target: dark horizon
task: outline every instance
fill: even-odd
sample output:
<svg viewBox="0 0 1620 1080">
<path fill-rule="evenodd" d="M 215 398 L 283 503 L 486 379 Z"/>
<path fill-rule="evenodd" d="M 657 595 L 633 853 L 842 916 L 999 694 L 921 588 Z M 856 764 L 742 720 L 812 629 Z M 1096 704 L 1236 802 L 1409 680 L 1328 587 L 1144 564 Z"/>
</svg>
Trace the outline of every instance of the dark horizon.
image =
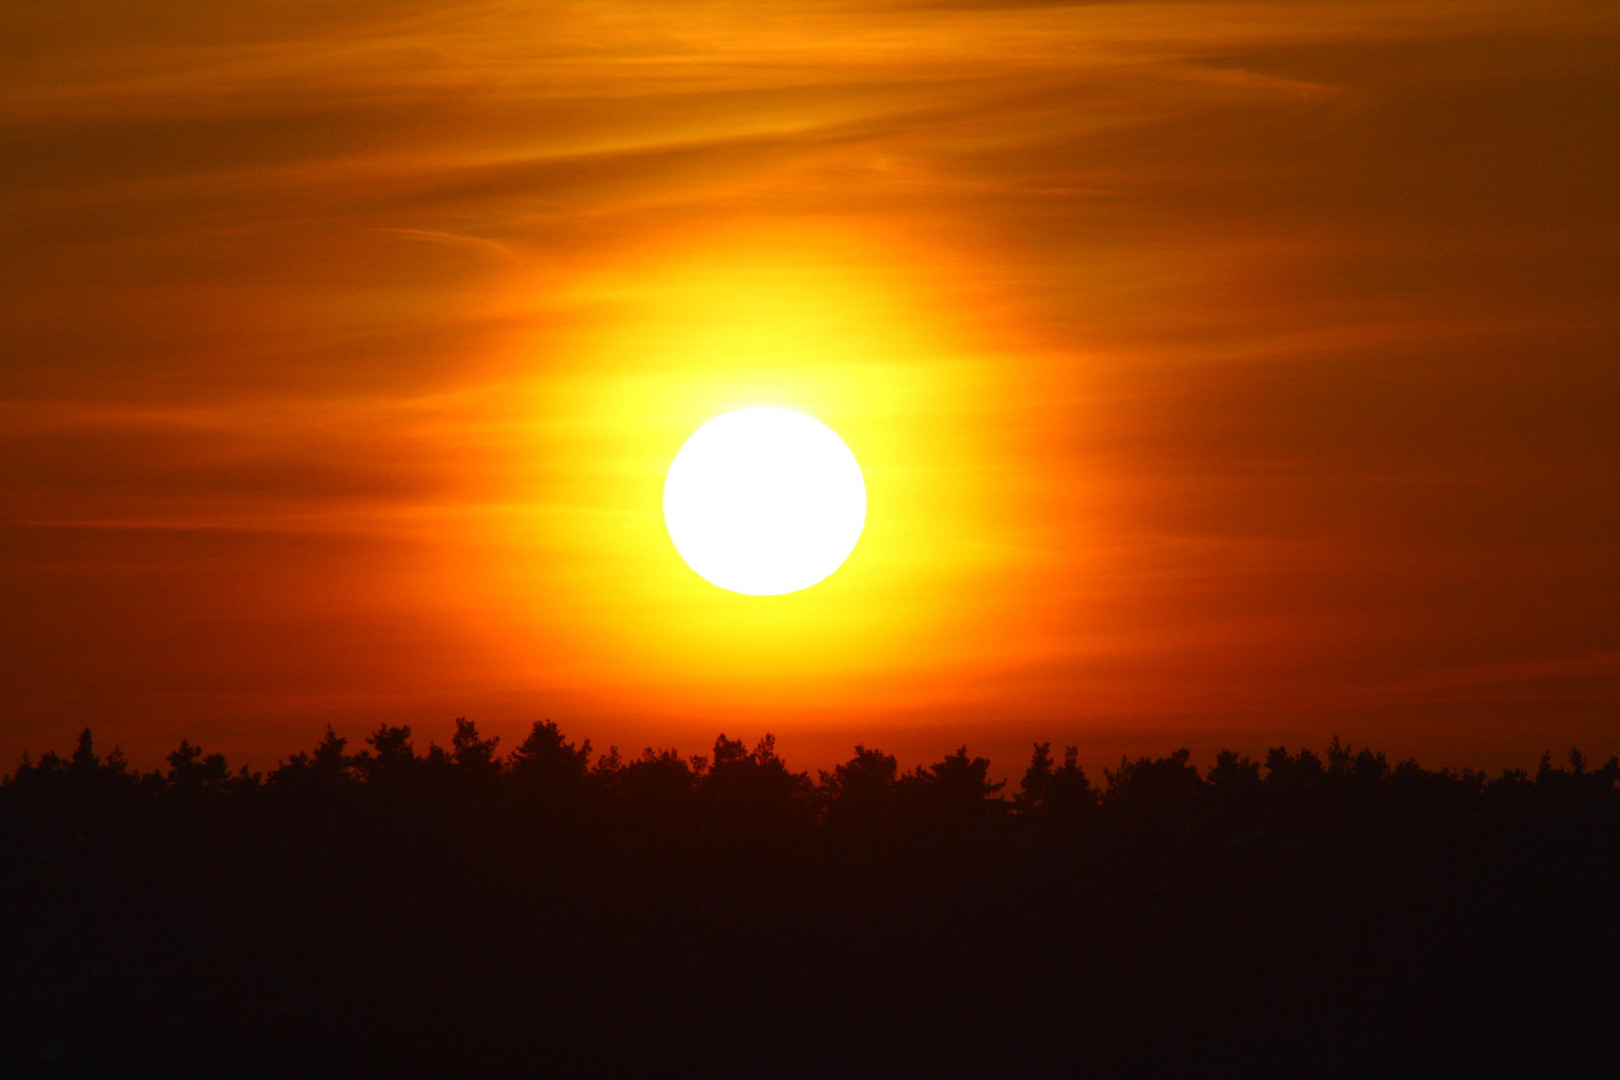
<svg viewBox="0 0 1620 1080">
<path fill-rule="evenodd" d="M 447 753 L 458 734 L 469 729 L 499 749 L 495 756 L 505 767 L 518 744 L 503 734 L 481 730 L 476 720 L 461 716 L 445 725 L 448 737 L 440 739 L 414 725 L 383 723 L 358 739 L 352 731 L 327 724 L 324 736 L 301 750 L 287 751 L 265 761 L 233 757 L 216 748 L 185 736 L 169 752 L 146 758 L 132 756 L 118 743 L 109 747 L 90 727 L 83 728 L 72 746 L 83 746 L 88 738 L 104 755 L 116 753 L 134 776 L 162 776 L 175 751 L 184 746 L 227 760 L 233 775 L 245 770 L 263 780 L 335 739 L 349 746 L 365 746 L 380 732 L 407 732 L 429 752 Z M 1073 753 L 1077 764 L 1098 777 L 1123 763 L 1155 757 L 1137 744 L 1147 741 L 1134 738 L 1131 749 L 1110 754 L 1092 745 L 1037 738 L 1019 743 L 1022 755 L 994 755 L 984 744 L 950 746 L 937 736 L 955 729 L 944 724 L 937 729 L 909 729 L 902 744 L 915 753 L 892 753 L 893 745 L 878 738 L 857 737 L 843 748 L 846 755 L 859 745 L 881 750 L 895 758 L 902 770 L 921 769 L 950 753 L 967 752 L 988 762 L 990 780 L 1006 783 L 1015 780 L 1031 745 L 1053 747 Z M 1476 775 L 1488 779 L 1516 773 L 1530 773 L 1576 755 L 1588 763 L 1620 759 L 1620 754 L 1576 746 L 1546 746 L 1530 759 L 1484 768 L 1468 761 L 1422 760 L 1411 754 L 1392 754 L 1381 748 L 1364 745 L 1357 750 L 1367 750 L 1386 762 L 1446 773 Z M 1190 764 L 1201 769 L 1226 755 L 1262 762 L 1275 753 L 1301 750 L 1323 756 L 1332 748 L 1352 746 L 1335 732 L 1320 744 L 1278 743 L 1257 749 L 1204 738 L 1202 752 L 1180 741 L 1171 751 L 1187 753 Z M 715 744 L 709 742 L 699 749 L 647 742 L 634 749 L 616 744 L 600 745 L 586 733 L 578 738 L 590 767 L 606 766 L 611 758 L 647 753 L 672 755 L 683 760 L 707 759 Z M 43 761 L 68 762 L 73 754 L 65 745 L 24 751 L 16 766 L 38 765 Z M 800 763 L 799 775 L 822 776 L 848 759 L 835 755 L 827 759 Z M 757 739 L 769 741 L 773 753 L 787 765 L 794 760 L 775 733 L 766 729 Z M 566 738 L 567 728 L 553 720 L 533 721 L 527 735 L 542 727 Z M 740 732 L 734 740 L 723 730 L 715 738 L 754 747 L 756 740 Z M 831 742 L 846 732 L 824 733 L 817 741 Z M 0 772 L 0 783 L 9 781 L 18 771 Z"/>
<path fill-rule="evenodd" d="M 382 726 L 358 748 L 333 735 L 265 777 L 231 774 L 224 760 L 188 743 L 170 756 L 166 773 L 136 776 L 91 740 L 14 772 L 0 788 L 0 866 L 9 917 L 0 922 L 0 1069 L 25 1077 L 669 1075 L 824 1077 L 1099 1071 L 1114 1075 L 1607 1075 L 1620 1002 L 1612 977 L 1620 952 L 1620 760 L 1569 759 L 1498 777 L 1425 769 L 1341 744 L 1252 760 L 1230 753 L 1199 770 L 1183 751 L 1121 763 L 1094 781 L 1067 753 L 1037 746 L 1016 786 L 993 782 L 987 761 L 961 750 L 913 771 L 867 748 L 816 779 L 787 769 L 767 737 L 753 747 L 721 736 L 702 762 L 654 752 L 597 763 L 553 725 L 536 724 L 510 755 L 463 721 L 449 747 L 420 753 L 407 730 Z"/>
</svg>

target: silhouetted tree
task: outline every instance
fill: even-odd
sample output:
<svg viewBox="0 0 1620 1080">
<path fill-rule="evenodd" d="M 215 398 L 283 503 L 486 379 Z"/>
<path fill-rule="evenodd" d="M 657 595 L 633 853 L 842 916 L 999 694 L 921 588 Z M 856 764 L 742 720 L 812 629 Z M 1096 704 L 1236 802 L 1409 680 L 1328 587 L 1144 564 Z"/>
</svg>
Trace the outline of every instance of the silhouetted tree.
<svg viewBox="0 0 1620 1080">
<path fill-rule="evenodd" d="M 575 800 L 584 789 L 588 773 L 591 744 L 587 738 L 579 747 L 568 741 L 554 721 L 535 721 L 529 735 L 514 748 L 509 758 L 508 768 L 512 781 L 530 797 L 550 802 Z"/>
<path fill-rule="evenodd" d="M 937 828 L 956 833 L 969 831 L 1001 815 L 1008 808 L 998 794 L 1005 781 L 991 783 L 988 779 L 990 761 L 982 757 L 969 757 L 964 745 L 933 765 L 918 768 L 902 777 L 900 784 L 901 797 L 922 820 Z"/>
<path fill-rule="evenodd" d="M 194 791 L 223 784 L 229 778 L 229 768 L 225 757 L 218 753 L 205 755 L 201 747 L 193 745 L 183 739 L 178 748 L 169 754 L 166 759 L 169 766 L 167 780 L 172 788 L 185 791 Z"/>
<path fill-rule="evenodd" d="M 1031 760 L 1020 783 L 1020 791 L 1014 800 L 1014 805 L 1021 817 L 1048 825 L 1072 825 L 1090 816 L 1097 806 L 1097 795 L 1078 760 L 1078 747 L 1066 747 L 1062 766 L 1055 766 L 1050 751 L 1051 743 L 1035 743 Z"/>
<path fill-rule="evenodd" d="M 1218 753 L 1214 764 L 1208 769 L 1206 788 L 1211 803 L 1216 813 L 1231 819 L 1250 818 L 1261 810 L 1265 788 L 1260 776 L 1260 765 L 1245 756 L 1229 750 L 1223 750 Z"/>
<path fill-rule="evenodd" d="M 412 732 L 409 726 L 391 726 L 385 723 L 365 740 L 371 749 L 355 756 L 355 765 L 369 782 L 387 785 L 404 783 L 418 763 L 411 739 Z"/>
<path fill-rule="evenodd" d="M 101 766 L 101 759 L 94 751 L 92 731 L 87 727 L 80 734 L 77 746 L 71 757 L 71 767 L 76 771 L 82 774 L 91 774 Z"/>
<path fill-rule="evenodd" d="M 600 776 L 599 781 L 616 795 L 621 806 L 637 821 L 653 824 L 656 831 L 665 832 L 683 825 L 691 818 L 695 805 L 697 783 L 707 768 L 707 760 L 701 757 L 683 758 L 673 749 L 657 751 L 647 747 L 639 757 L 614 770 L 610 776 Z M 610 751 L 611 760 L 617 761 L 617 751 Z"/>
<path fill-rule="evenodd" d="M 463 718 L 456 718 L 450 758 L 456 768 L 473 783 L 486 783 L 500 772 L 501 764 L 496 754 L 499 736 L 485 739 L 480 736 L 475 723 Z"/>
<path fill-rule="evenodd" d="M 1129 820 L 1166 825 L 1184 825 L 1192 820 L 1192 814 L 1200 801 L 1204 785 L 1196 768 L 1189 764 L 1190 750 L 1182 748 L 1163 758 L 1138 757 L 1134 762 L 1123 757 L 1118 770 L 1105 770 L 1106 786 L 1103 796 L 1104 805 Z"/>
<path fill-rule="evenodd" d="M 710 765 L 698 779 L 697 792 L 713 821 L 729 830 L 753 836 L 765 831 L 807 826 L 814 818 L 814 806 L 810 798 L 813 788 L 807 774 L 791 772 L 775 751 L 775 736 L 766 733 L 750 753 L 742 741 L 729 739 L 723 734 L 717 736 Z"/>
<path fill-rule="evenodd" d="M 283 787 L 295 785 L 329 791 L 338 790 L 356 781 L 362 773 L 354 756 L 346 753 L 347 739 L 337 735 L 329 724 L 324 735 L 312 752 L 298 752 L 279 765 L 270 775 L 270 783 Z"/>
<path fill-rule="evenodd" d="M 839 835 L 868 837 L 890 831 L 896 823 L 898 811 L 898 763 L 894 756 L 857 744 L 853 757 L 830 772 L 820 772 L 821 796 L 826 809 L 826 822 L 830 830 Z"/>
<path fill-rule="evenodd" d="M 1301 750 L 1297 756 L 1290 755 L 1285 746 L 1269 750 L 1265 764 L 1267 775 L 1265 781 L 1267 787 L 1280 792 L 1301 792 L 1315 787 L 1325 774 L 1321 758 L 1308 749 Z"/>
</svg>

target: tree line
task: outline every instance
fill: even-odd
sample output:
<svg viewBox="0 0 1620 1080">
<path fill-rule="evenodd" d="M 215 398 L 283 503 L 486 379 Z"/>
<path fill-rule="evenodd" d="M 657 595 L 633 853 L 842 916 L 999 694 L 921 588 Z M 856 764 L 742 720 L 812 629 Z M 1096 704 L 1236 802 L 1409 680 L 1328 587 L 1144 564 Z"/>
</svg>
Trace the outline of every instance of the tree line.
<svg viewBox="0 0 1620 1080">
<path fill-rule="evenodd" d="M 752 745 L 722 734 L 707 754 L 596 752 L 544 721 L 508 750 L 462 718 L 448 745 L 419 748 L 409 727 L 383 725 L 355 745 L 334 732 L 260 774 L 185 741 L 155 770 L 140 770 L 84 732 L 72 752 L 25 759 L 0 785 L 0 1074 L 24 1076 L 673 1076 L 1244 1075 L 1611 1075 L 1620 989 L 1620 761 L 1593 764 L 1579 753 L 1496 774 L 1422 766 L 1334 740 L 1323 750 L 1275 748 L 1258 760 L 1226 751 L 1200 767 L 1186 750 L 1129 758 L 1089 776 L 1075 749 L 1036 743 L 1020 775 L 1005 783 L 966 747 L 907 770 L 889 753 L 859 745 L 845 762 L 814 774 L 788 768 L 769 735 Z"/>
<path fill-rule="evenodd" d="M 1615 807 L 1620 793 L 1620 757 L 1594 768 L 1577 749 L 1560 765 L 1546 752 L 1535 770 L 1506 769 L 1494 776 L 1473 769 L 1426 769 L 1410 758 L 1391 764 L 1384 753 L 1332 741 L 1324 753 L 1275 747 L 1260 761 L 1225 749 L 1201 772 L 1185 748 L 1161 757 L 1123 758 L 1094 784 L 1071 745 L 1057 759 L 1049 743 L 1036 743 L 1016 789 L 991 779 L 991 762 L 961 747 L 938 761 L 903 771 L 894 755 L 857 745 L 851 758 L 815 776 L 788 768 L 769 733 L 754 745 L 719 734 L 709 755 L 683 756 L 672 749 L 645 749 L 637 757 L 624 758 L 615 747 L 593 759 L 590 739 L 576 744 L 552 721 L 539 721 L 508 754 L 466 718 L 457 718 L 449 748 L 433 743 L 418 753 L 410 726 L 381 725 L 355 750 L 331 728 L 312 750 L 297 752 L 266 773 L 230 768 L 225 757 L 184 740 L 165 759 L 166 768 L 145 772 L 132 768 L 120 749 L 101 756 L 87 727 L 71 754 L 45 753 L 35 762 L 28 754 L 0 783 L 8 808 L 44 797 L 290 797 L 357 791 L 602 814 L 626 810 L 670 822 L 706 810 L 723 810 L 780 828 L 820 827 L 830 834 L 923 826 L 960 832 L 995 827 L 1042 829 L 1108 821 L 1192 824 L 1204 820 L 1256 820 L 1260 815 L 1399 808 L 1406 812 L 1442 809 L 1463 815 Z"/>
</svg>

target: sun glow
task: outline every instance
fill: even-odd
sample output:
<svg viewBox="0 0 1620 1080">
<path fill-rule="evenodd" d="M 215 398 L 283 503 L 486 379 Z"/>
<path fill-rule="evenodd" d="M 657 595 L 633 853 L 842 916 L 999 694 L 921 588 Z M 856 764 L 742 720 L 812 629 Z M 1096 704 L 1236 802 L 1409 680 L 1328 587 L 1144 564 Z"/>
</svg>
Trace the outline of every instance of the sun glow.
<svg viewBox="0 0 1620 1080">
<path fill-rule="evenodd" d="M 514 379 L 474 403 L 498 415 L 513 470 L 472 472 L 490 486 L 446 564 L 482 643 L 550 696 L 585 701 L 609 684 L 622 715 L 714 716 L 769 707 L 777 715 L 907 704 L 895 692 L 936 676 L 995 665 L 1035 622 L 1029 615 L 1010 629 L 1001 606 L 1026 574 L 1047 574 L 1049 567 L 1023 544 L 1022 474 L 1008 466 L 1007 443 L 1027 431 L 1023 415 L 1011 415 L 999 358 L 950 315 L 961 309 L 933 251 L 823 226 L 813 232 L 766 225 L 704 236 L 701 245 L 649 252 L 572 276 L 566 316 L 537 311 L 552 329 L 515 349 Z M 673 461 L 701 427 L 731 413 L 765 406 L 802 413 L 831 429 L 855 456 L 866 512 L 822 569 L 786 582 L 730 581 L 675 535 L 664 501 Z M 525 278 L 514 304 L 544 291 Z"/>
<path fill-rule="evenodd" d="M 851 451 L 830 428 L 806 414 L 789 409 L 761 407 L 732 411 L 707 422 L 686 442 L 669 467 L 664 490 L 664 515 L 671 539 L 687 564 L 704 579 L 722 588 L 749 595 L 777 595 L 806 589 L 835 572 L 853 550 L 866 520 L 866 490 L 861 471 Z"/>
</svg>

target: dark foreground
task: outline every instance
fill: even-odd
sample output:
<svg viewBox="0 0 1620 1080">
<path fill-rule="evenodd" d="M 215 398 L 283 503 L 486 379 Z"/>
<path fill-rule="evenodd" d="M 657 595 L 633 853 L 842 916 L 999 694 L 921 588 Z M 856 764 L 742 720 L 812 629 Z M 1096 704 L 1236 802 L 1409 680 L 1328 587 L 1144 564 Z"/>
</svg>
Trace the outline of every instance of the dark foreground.
<svg viewBox="0 0 1620 1080">
<path fill-rule="evenodd" d="M 358 755 L 335 737 L 260 779 L 183 744 L 164 774 L 139 775 L 91 750 L 22 766 L 0 791 L 0 1074 L 41 1077 L 622 1075 L 654 1076 L 1383 1075 L 1615 1075 L 1620 1013 L 1620 766 L 1552 768 L 1494 778 L 1394 765 L 1369 752 L 1272 753 L 1263 765 L 1227 754 L 1202 774 L 1179 754 L 1123 764 L 1094 788 L 1077 767 L 1038 752 L 1016 793 L 986 783 L 988 763 L 961 753 L 906 775 L 884 754 L 865 751 L 818 782 L 787 770 L 771 749 L 720 739 L 711 758 L 590 759 L 547 724 L 506 757 L 464 723 L 450 751 L 413 752 L 406 729 L 382 729 Z"/>
</svg>

